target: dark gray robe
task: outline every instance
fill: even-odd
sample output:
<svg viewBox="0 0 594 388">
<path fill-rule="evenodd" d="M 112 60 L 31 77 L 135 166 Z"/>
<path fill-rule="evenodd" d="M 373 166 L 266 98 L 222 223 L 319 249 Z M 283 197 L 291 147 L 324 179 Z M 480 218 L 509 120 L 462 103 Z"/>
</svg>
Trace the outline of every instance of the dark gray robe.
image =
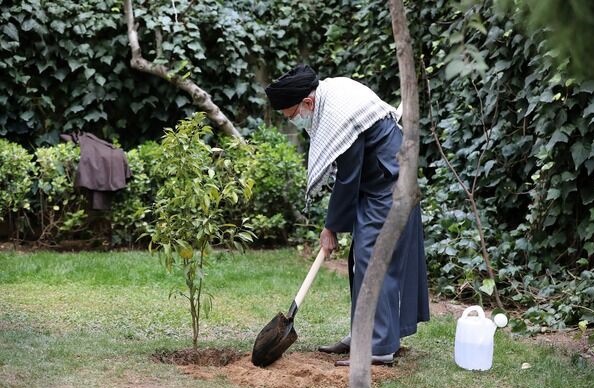
<svg viewBox="0 0 594 388">
<path fill-rule="evenodd" d="M 351 319 L 354 315 L 358 293 L 362 283 L 364 273 L 369 263 L 375 242 L 392 204 L 392 188 L 398 178 L 399 166 L 395 156 L 402 144 L 402 131 L 390 117 L 378 121 L 360 135 L 350 148 L 337 158 L 337 175 L 330 200 L 325 227 L 335 232 L 351 232 L 353 237 L 349 261 L 351 292 Z M 429 304 L 423 232 L 420 207 L 416 206 L 412 211 L 407 225 L 397 245 L 380 293 L 374 323 L 372 346 L 372 355 L 382 355 L 396 352 L 400 347 L 400 338 L 416 333 L 418 322 L 429 321 Z"/>
<path fill-rule="evenodd" d="M 128 180 L 131 178 L 131 171 L 129 167 L 126 155 L 123 150 L 106 141 L 102 140 L 90 133 L 83 132 L 82 134 L 62 134 L 61 138 L 68 141 L 72 141 L 80 146 L 80 158 L 76 172 L 75 183 L 75 187 L 81 187 L 89 190 L 91 207 L 94 210 L 108 210 L 111 206 L 111 197 L 116 191 L 126 188 Z"/>
</svg>

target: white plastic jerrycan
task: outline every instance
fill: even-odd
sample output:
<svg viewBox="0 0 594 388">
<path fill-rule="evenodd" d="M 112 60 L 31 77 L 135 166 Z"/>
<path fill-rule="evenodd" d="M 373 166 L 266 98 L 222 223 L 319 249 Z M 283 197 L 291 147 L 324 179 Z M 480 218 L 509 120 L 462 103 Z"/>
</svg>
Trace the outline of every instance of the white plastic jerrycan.
<svg viewBox="0 0 594 388">
<path fill-rule="evenodd" d="M 455 341 L 455 361 L 457 365 L 465 369 L 486 371 L 490 369 L 492 365 L 494 344 L 494 336 L 497 326 L 493 321 L 485 317 L 483 309 L 479 306 L 470 306 L 464 310 L 462 315 L 457 322 Z M 473 312 L 477 312 L 478 316 L 468 316 Z"/>
</svg>

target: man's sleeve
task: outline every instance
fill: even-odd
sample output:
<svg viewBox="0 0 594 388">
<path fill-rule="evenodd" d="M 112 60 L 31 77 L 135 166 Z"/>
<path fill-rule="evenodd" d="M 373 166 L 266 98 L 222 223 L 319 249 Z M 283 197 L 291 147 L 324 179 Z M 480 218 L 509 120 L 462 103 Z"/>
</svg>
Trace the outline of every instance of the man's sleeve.
<svg viewBox="0 0 594 388">
<path fill-rule="evenodd" d="M 330 199 L 326 218 L 325 227 L 334 232 L 352 232 L 354 222 L 356 215 L 356 204 L 358 196 L 364 152 L 364 134 L 361 134 L 349 149 L 337 158 L 337 173 L 336 178 Z"/>
</svg>

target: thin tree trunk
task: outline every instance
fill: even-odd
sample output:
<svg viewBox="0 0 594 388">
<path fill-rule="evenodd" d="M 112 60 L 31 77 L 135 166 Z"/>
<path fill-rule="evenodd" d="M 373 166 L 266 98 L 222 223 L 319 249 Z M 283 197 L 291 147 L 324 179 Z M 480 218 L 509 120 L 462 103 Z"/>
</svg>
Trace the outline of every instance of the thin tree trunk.
<svg viewBox="0 0 594 388">
<path fill-rule="evenodd" d="M 192 340 L 193 350 L 197 350 L 198 338 L 198 331 L 199 319 L 198 314 L 199 306 L 200 305 L 196 306 L 195 297 L 195 290 L 191 289 L 190 292 L 190 309 L 192 321 L 192 327 L 193 333 Z"/>
<path fill-rule="evenodd" d="M 478 210 L 473 194 L 470 198 L 470 200 L 473 212 L 474 213 L 480 240 L 483 259 L 486 265 L 488 274 L 490 278 L 493 282 L 493 292 L 497 305 L 500 309 L 505 310 L 499 295 L 498 289 L 497 288 L 495 275 L 493 271 L 489 255 L 487 250 L 485 238 L 479 211 Z"/>
<path fill-rule="evenodd" d="M 373 250 L 371 260 L 364 277 L 357 301 L 352 330 L 350 380 L 350 387 L 363 388 L 371 386 L 371 378 L 370 369 L 372 332 L 378 297 L 384 277 L 397 242 L 405 227 L 412 209 L 419 202 L 420 194 L 417 181 L 419 144 L 419 109 L 418 88 L 411 40 L 402 0 L 389 0 L 393 32 L 396 45 L 403 105 L 403 126 L 404 138 L 398 157 L 400 164 L 399 177 L 393 192 L 393 205 L 381 230 Z"/>
<path fill-rule="evenodd" d="M 431 132 L 441 156 L 452 173 L 464 191 L 470 203 L 474 215 L 480 242 L 482 256 L 486 266 L 488 274 L 493 283 L 493 293 L 498 307 L 503 310 L 505 309 L 499 295 L 494 272 L 492 268 L 490 257 L 487 250 L 486 242 L 481 220 L 475 198 L 476 188 L 480 171 L 481 161 L 488 147 L 490 140 L 490 133 L 491 129 L 487 130 L 484 118 L 484 113 L 482 101 L 480 97 L 478 89 L 473 80 L 473 85 L 479 99 L 481 115 L 481 120 L 486 140 L 486 143 L 480 155 L 476 165 L 474 178 L 471 188 L 467 186 L 449 160 L 444 151 L 437 133 L 435 123 L 433 119 L 431 100 L 432 96 L 429 81 L 425 75 L 428 97 L 430 103 L 429 110 L 429 116 L 431 123 Z"/>
<path fill-rule="evenodd" d="M 200 333 L 200 324 L 201 302 L 201 298 L 203 282 L 203 278 L 202 277 L 199 281 L 198 291 L 196 299 L 196 342 L 198 338 Z M 202 263 L 200 266 L 201 272 L 202 270 Z"/>
<path fill-rule="evenodd" d="M 237 130 L 231 122 L 213 102 L 207 92 L 202 89 L 192 81 L 176 75 L 170 76 L 170 70 L 165 66 L 153 63 L 143 58 L 138 38 L 137 25 L 135 21 L 133 8 L 131 0 L 124 0 L 124 10 L 127 23 L 128 36 L 132 54 L 131 65 L 134 69 L 147 73 L 155 75 L 166 80 L 182 90 L 186 91 L 191 97 L 195 105 L 206 113 L 207 117 L 219 128 L 225 133 L 243 140 L 242 136 Z"/>
</svg>

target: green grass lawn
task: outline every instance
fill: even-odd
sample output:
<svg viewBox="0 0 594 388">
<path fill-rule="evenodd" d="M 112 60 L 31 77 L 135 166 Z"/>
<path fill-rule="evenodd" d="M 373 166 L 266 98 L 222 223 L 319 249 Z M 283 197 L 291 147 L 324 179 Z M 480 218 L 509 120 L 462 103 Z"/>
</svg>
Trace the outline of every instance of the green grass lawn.
<svg viewBox="0 0 594 388">
<path fill-rule="evenodd" d="M 177 286 L 180 279 L 165 272 L 157 257 L 144 252 L 79 253 L 65 254 L 42 252 L 26 254 L 7 251 L 0 253 L 0 387 L 128 387 L 132 386 L 201 387 L 232 387 L 222 380 L 203 382 L 183 374 L 175 366 L 151 362 L 150 355 L 157 349 L 183 349 L 191 346 L 190 316 L 185 298 L 168 298 L 171 289 Z M 382 387 L 591 387 L 594 380 L 594 368 L 590 365 L 572 361 L 571 355 L 546 347 L 528 344 L 512 338 L 503 331 L 497 331 L 493 369 L 487 372 L 470 372 L 458 368 L 453 361 L 455 317 L 443 317 L 421 325 L 419 333 L 403 341 L 413 349 L 397 366 L 413 370 L 407 377 L 383 384 Z M 222 256 L 211 264 L 207 273 L 207 289 L 214 297 L 213 311 L 202 321 L 200 346 L 233 348 L 239 351 L 250 351 L 255 337 L 264 325 L 279 311 L 286 312 L 311 263 L 301 258 L 292 250 L 274 250 Z M 295 323 L 300 337 L 291 350 L 313 351 L 319 344 L 334 341 L 349 331 L 348 281 L 346 277 L 323 269 L 306 298 Z M 521 370 L 521 364 L 530 363 L 532 368 Z"/>
</svg>

